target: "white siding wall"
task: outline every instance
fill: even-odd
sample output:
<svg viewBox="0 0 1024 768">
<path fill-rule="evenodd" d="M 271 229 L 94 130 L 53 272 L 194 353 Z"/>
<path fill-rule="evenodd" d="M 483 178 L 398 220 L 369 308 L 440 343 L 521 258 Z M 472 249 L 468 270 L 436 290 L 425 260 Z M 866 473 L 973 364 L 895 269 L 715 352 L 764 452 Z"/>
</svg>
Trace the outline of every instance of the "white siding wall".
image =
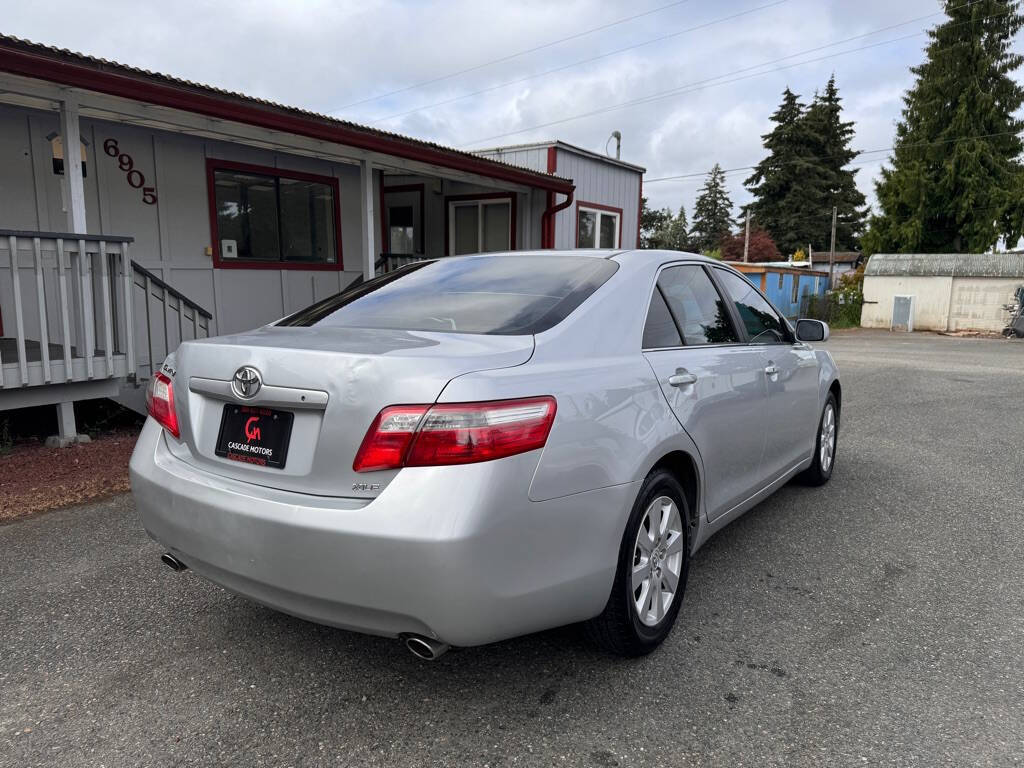
<svg viewBox="0 0 1024 768">
<path fill-rule="evenodd" d="M 85 189 L 88 233 L 94 234 L 134 236 L 131 257 L 214 314 L 213 334 L 236 332 L 264 324 L 337 291 L 361 274 L 360 184 L 358 167 L 133 126 L 83 119 L 80 127 L 87 144 Z M 207 156 L 339 178 L 343 271 L 214 269 L 206 250 L 211 244 L 206 167 Z M 69 226 L 61 189 L 61 177 L 53 174 L 48 134 L 59 131 L 57 114 L 5 106 L 0 107 L 0 228 L 67 232 Z M 128 152 L 149 186 L 156 187 L 157 205 L 144 205 L 141 190 L 130 187 L 116 160 L 103 152 L 103 142 L 114 137 L 121 151 Z"/>
<path fill-rule="evenodd" d="M 621 247 L 628 249 L 637 247 L 641 173 L 558 147 L 556 158 L 556 175 L 572 179 L 576 187 L 573 204 L 556 215 L 554 247 L 558 249 L 576 248 L 576 227 L 578 202 L 583 201 L 622 209 L 621 234 Z M 493 159 L 543 172 L 548 172 L 548 147 L 540 146 L 487 151 L 480 154 Z M 538 222 L 546 206 L 546 195 L 535 195 L 534 212 Z M 565 198 L 556 194 L 556 204 Z"/>
<path fill-rule="evenodd" d="M 556 175 L 572 178 L 576 186 L 574 204 L 556 215 L 555 248 L 576 248 L 577 210 L 580 202 L 590 202 L 622 209 L 621 228 L 621 247 L 628 249 L 637 247 L 637 225 L 641 175 L 636 172 L 558 148 Z"/>
<path fill-rule="evenodd" d="M 865 304 L 863 308 L 861 326 L 868 327 L 889 328 L 891 324 L 894 295 L 914 295 L 914 330 L 980 330 L 999 331 L 1005 326 L 1007 317 L 1001 306 L 1012 302 L 1014 291 L 1023 281 L 1017 278 L 866 275 L 864 285 Z"/>
</svg>

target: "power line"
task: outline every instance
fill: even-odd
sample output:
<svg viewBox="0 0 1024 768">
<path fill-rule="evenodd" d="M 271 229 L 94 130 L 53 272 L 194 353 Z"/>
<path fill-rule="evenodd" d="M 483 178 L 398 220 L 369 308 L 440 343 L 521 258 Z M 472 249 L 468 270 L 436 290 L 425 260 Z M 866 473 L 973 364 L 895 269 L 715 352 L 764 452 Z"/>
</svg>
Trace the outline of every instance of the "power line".
<svg viewBox="0 0 1024 768">
<path fill-rule="evenodd" d="M 709 88 L 732 83 L 808 64 L 897 42 L 926 34 L 927 30 L 923 30 L 895 38 L 787 65 L 726 80 L 722 79 L 812 53 L 876 34 L 880 32 L 945 13 L 940 11 L 905 22 L 881 28 L 865 33 L 729 72 L 710 78 L 601 108 L 560 119 L 475 140 L 462 145 L 466 147 L 499 139 L 584 118 L 619 110 L 631 106 L 648 103 Z M 951 11 L 970 5 L 979 0 L 969 0 Z M 1005 11 L 985 18 L 1006 14 Z"/>
<path fill-rule="evenodd" d="M 936 146 L 1011 135 L 1021 135 L 1024 131 L 1004 131 L 975 136 L 961 137 L 943 140 L 914 142 L 883 148 L 855 151 L 854 158 L 862 155 L 893 151 L 897 149 L 924 146 Z M 644 178 L 644 184 L 699 178 L 709 175 L 712 171 L 703 171 L 648 179 Z M 802 157 L 797 160 L 786 161 L 780 164 L 792 164 L 797 162 L 818 161 L 833 159 L 839 155 Z M 725 174 L 756 169 L 758 165 L 748 165 L 721 170 Z M 870 162 L 883 162 L 888 158 L 881 158 Z M 846 165 L 868 164 L 851 162 Z"/>
<path fill-rule="evenodd" d="M 542 50 L 576 39 L 640 18 L 654 14 L 686 3 L 691 0 L 675 0 L 677 1 L 607 23 L 527 49 L 498 58 L 490 60 L 440 76 L 344 105 L 330 111 L 335 112 L 382 99 L 394 95 L 446 80 L 471 72 Z"/>
<path fill-rule="evenodd" d="M 556 73 L 653 44 L 729 21 L 786 3 L 789 0 L 776 0 L 770 3 L 657 37 L 632 45 L 624 47 L 596 56 L 578 61 L 541 72 L 491 86 L 440 101 L 427 104 L 401 112 L 374 119 L 371 123 L 376 124 L 473 97 Z M 902 26 L 912 22 L 908 22 L 895 26 Z"/>
</svg>

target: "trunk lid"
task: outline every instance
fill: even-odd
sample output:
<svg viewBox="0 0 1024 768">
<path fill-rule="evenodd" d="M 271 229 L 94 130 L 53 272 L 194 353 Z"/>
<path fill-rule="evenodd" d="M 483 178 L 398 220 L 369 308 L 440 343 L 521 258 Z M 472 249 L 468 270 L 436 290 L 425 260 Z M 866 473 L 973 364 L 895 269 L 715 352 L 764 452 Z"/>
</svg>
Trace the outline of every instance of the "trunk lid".
<svg viewBox="0 0 1024 768">
<path fill-rule="evenodd" d="M 188 463 L 216 474 L 263 486 L 325 496 L 375 497 L 398 470 L 356 473 L 352 469 L 353 459 L 374 417 L 387 405 L 433 403 L 450 380 L 464 373 L 519 365 L 528 361 L 534 350 L 533 336 L 506 336 L 353 328 L 268 326 L 248 333 L 182 343 L 174 357 L 175 400 L 181 432 L 181 444 L 169 439 L 172 452 Z M 216 454 L 225 406 L 268 409 L 294 414 L 283 468 L 253 465 Z M 256 395 L 244 400 L 231 387 L 232 378 L 243 365 L 257 369 L 263 383 Z"/>
</svg>

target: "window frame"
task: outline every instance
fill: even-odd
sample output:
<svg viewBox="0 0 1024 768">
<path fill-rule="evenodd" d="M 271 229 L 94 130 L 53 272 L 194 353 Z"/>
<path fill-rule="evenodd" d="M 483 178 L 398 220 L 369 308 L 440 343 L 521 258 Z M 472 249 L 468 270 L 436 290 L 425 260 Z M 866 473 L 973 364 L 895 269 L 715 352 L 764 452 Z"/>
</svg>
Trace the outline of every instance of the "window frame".
<svg viewBox="0 0 1024 768">
<path fill-rule="evenodd" d="M 425 204 L 425 183 L 411 183 L 413 184 L 382 185 L 380 194 L 381 204 L 381 246 L 379 250 L 383 253 L 391 253 L 390 249 L 385 252 L 384 247 L 390 248 L 390 234 L 389 207 L 386 200 L 386 195 L 394 193 L 417 193 L 420 218 L 420 225 L 418 232 L 414 226 L 414 238 L 417 250 L 413 255 L 425 255 L 425 231 L 426 227 Z"/>
<path fill-rule="evenodd" d="M 745 330 L 740 322 L 732 301 L 728 300 L 721 284 L 716 280 L 710 265 L 700 261 L 675 261 L 664 263 L 659 266 L 649 290 L 648 300 L 643 317 L 644 321 L 640 330 L 640 344 L 641 352 L 649 352 L 673 350 L 700 349 L 745 346 L 749 344 Z M 650 306 L 655 290 L 660 292 L 659 279 L 664 270 L 679 266 L 694 266 L 704 270 L 715 289 L 723 300 L 738 341 L 730 342 L 721 342 L 702 344 L 685 344 L 685 338 L 678 321 L 666 297 L 662 295 L 674 323 L 682 345 L 666 347 L 643 347 L 643 333 L 650 310 Z"/>
<path fill-rule="evenodd" d="M 206 163 L 212 259 L 214 269 L 298 270 L 309 271 L 344 271 L 340 200 L 340 187 L 338 178 L 273 167 L 208 157 Z M 335 262 L 314 262 L 250 260 L 242 258 L 222 259 L 220 251 L 220 242 L 217 219 L 216 182 L 215 173 L 219 171 L 233 171 L 328 185 L 333 190 L 336 257 Z"/>
<path fill-rule="evenodd" d="M 601 249 L 600 242 L 600 221 L 602 215 L 613 215 L 616 222 L 616 234 L 615 239 L 618 244 L 611 247 L 621 249 L 622 245 L 622 232 L 623 208 L 584 201 L 577 201 L 576 207 L 575 234 L 575 248 L 582 250 L 594 250 Z M 595 231 L 596 237 L 594 246 L 580 246 L 579 241 L 580 232 L 579 221 L 581 211 L 589 211 L 598 214 L 597 226 Z"/>
<path fill-rule="evenodd" d="M 730 298 L 727 302 L 735 327 L 746 345 L 754 347 L 760 347 L 776 345 L 791 345 L 797 342 L 794 332 L 786 316 L 771 301 L 764 292 L 760 291 L 743 273 L 729 268 L 723 265 L 716 264 L 709 267 L 713 281 L 723 296 L 729 297 L 730 295 L 718 277 L 718 271 L 727 272 L 738 276 L 750 285 L 752 289 L 760 295 L 780 320 L 786 337 L 782 340 L 767 342 L 753 342 L 735 305 L 735 301 Z"/>
<path fill-rule="evenodd" d="M 507 201 L 510 207 L 509 226 L 509 251 L 516 251 L 517 213 L 517 194 L 513 192 L 495 192 L 493 193 L 474 193 L 445 196 L 445 256 L 453 256 L 455 231 L 454 220 L 455 210 L 457 206 L 476 203 L 478 208 L 478 231 L 477 240 L 478 248 L 482 247 L 482 209 L 484 205 Z M 483 252 L 478 250 L 474 253 Z"/>
</svg>

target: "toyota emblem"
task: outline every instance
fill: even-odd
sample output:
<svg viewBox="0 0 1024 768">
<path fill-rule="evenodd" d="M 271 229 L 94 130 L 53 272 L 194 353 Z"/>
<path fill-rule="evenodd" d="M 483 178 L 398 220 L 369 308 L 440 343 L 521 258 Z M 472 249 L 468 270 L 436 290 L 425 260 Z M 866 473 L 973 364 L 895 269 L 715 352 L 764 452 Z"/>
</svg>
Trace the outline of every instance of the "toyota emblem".
<svg viewBox="0 0 1024 768">
<path fill-rule="evenodd" d="M 243 366 L 236 371 L 231 382 L 231 386 L 234 393 L 239 397 L 245 399 L 249 399 L 255 396 L 260 390 L 262 386 L 262 380 L 259 371 L 253 367 L 249 366 Z"/>
</svg>

